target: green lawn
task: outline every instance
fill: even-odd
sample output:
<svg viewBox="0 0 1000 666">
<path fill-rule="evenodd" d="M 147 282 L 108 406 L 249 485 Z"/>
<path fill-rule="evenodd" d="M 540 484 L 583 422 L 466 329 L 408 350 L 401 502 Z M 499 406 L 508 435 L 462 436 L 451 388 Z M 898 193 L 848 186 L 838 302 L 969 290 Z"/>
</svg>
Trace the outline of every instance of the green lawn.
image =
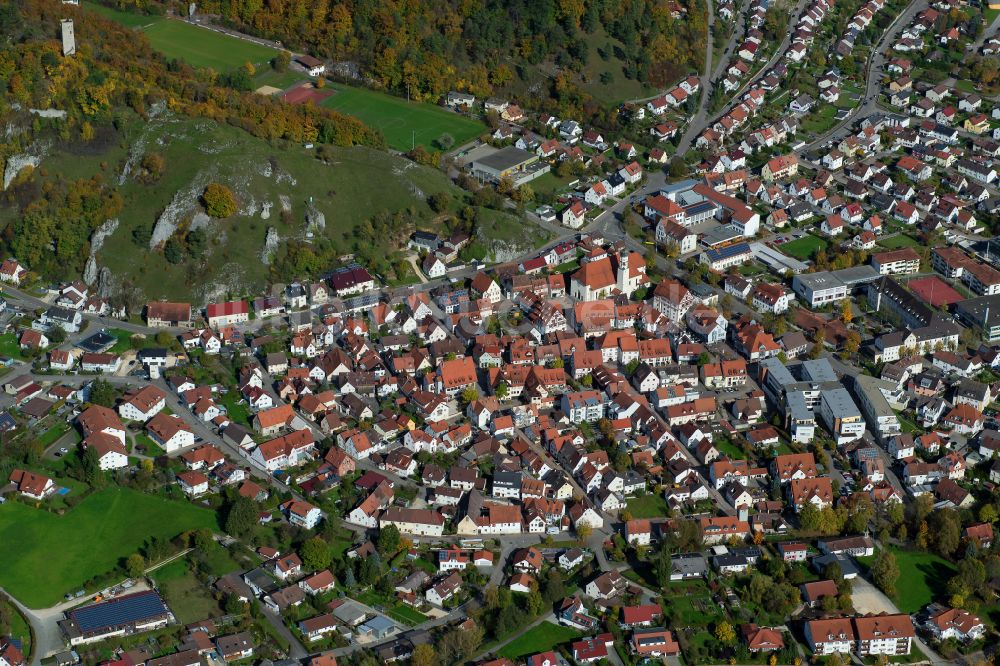
<svg viewBox="0 0 1000 666">
<path fill-rule="evenodd" d="M 734 460 L 741 460 L 747 457 L 741 448 L 726 438 L 721 438 L 717 441 L 713 442 L 714 446 L 722 453 Z"/>
<path fill-rule="evenodd" d="M 381 595 L 371 590 L 354 596 L 358 601 L 378 609 L 394 620 L 408 626 L 415 626 L 427 620 L 427 616 L 407 605 Z"/>
<path fill-rule="evenodd" d="M 141 29 L 147 36 L 152 46 L 169 58 L 182 59 L 194 67 L 211 68 L 221 73 L 231 71 L 250 61 L 256 68 L 265 65 L 277 53 L 277 49 L 233 37 L 178 20 L 132 14 L 87 3 L 86 6 L 110 19 L 128 27 Z"/>
<path fill-rule="evenodd" d="M 912 614 L 935 600 L 942 601 L 946 593 L 947 582 L 957 571 L 953 565 L 939 556 L 928 552 L 906 551 L 893 548 L 900 574 L 897 584 L 897 594 L 894 599 L 901 612 Z M 873 557 L 858 557 L 858 561 L 868 567 Z"/>
<path fill-rule="evenodd" d="M 818 105 L 817 109 L 803 118 L 801 122 L 801 126 L 805 131 L 820 134 L 828 130 L 837 123 L 836 114 L 838 110 L 837 106 L 823 103 L 822 105 Z"/>
<path fill-rule="evenodd" d="M 909 247 L 920 247 L 921 245 L 919 241 L 905 234 L 898 234 L 894 236 L 878 242 L 878 245 L 887 249 L 899 249 Z"/>
<path fill-rule="evenodd" d="M 546 651 L 581 636 L 580 632 L 572 628 L 555 624 L 545 621 L 523 633 L 500 650 L 498 656 L 513 659 L 539 652 Z"/>
<path fill-rule="evenodd" d="M 138 551 L 149 537 L 170 539 L 187 530 L 203 528 L 218 529 L 217 520 L 213 512 L 184 503 L 120 488 L 110 488 L 90 495 L 64 516 L 59 516 L 33 508 L 19 502 L 8 502 L 0 507 L 0 560 L 6 564 L 0 570 L 0 584 L 11 594 L 30 607 L 47 607 L 61 600 L 65 593 L 79 589 L 90 578 L 112 570 L 128 555 Z M 38 568 L 43 562 L 47 573 L 39 577 Z"/>
<path fill-rule="evenodd" d="M 45 447 L 48 447 L 61 437 L 70 427 L 68 423 L 62 422 L 55 425 L 47 430 L 39 437 L 39 441 L 43 443 Z"/>
<path fill-rule="evenodd" d="M 0 355 L 12 358 L 18 359 L 22 358 L 21 350 L 17 336 L 13 332 L 0 335 Z"/>
<path fill-rule="evenodd" d="M 668 511 L 665 500 L 662 495 L 654 493 L 634 497 L 627 500 L 627 509 L 633 517 L 638 519 L 643 518 L 663 517 L 667 515 Z"/>
<path fill-rule="evenodd" d="M 569 183 L 579 179 L 574 176 L 559 177 L 555 172 L 551 171 L 531 181 L 530 185 L 536 194 L 543 196 L 552 196 L 564 192 Z"/>
<path fill-rule="evenodd" d="M 134 439 L 136 446 L 141 446 L 143 449 L 142 453 L 148 456 L 155 457 L 166 455 L 166 452 L 147 435 L 141 432 L 135 434 Z"/>
<path fill-rule="evenodd" d="M 415 144 L 433 148 L 437 140 L 444 134 L 450 134 L 454 140 L 454 147 L 459 146 L 478 136 L 486 130 L 485 125 L 477 121 L 431 104 L 412 102 L 376 91 L 337 84 L 328 87 L 336 93 L 323 101 L 322 105 L 358 118 L 370 126 L 382 131 L 391 148 L 408 152 Z"/>
<path fill-rule="evenodd" d="M 296 83 L 304 80 L 308 78 L 306 74 L 289 69 L 284 72 L 279 72 L 270 67 L 259 69 L 253 79 L 254 85 L 258 88 L 265 85 L 281 89 L 286 89 Z"/>
<path fill-rule="evenodd" d="M 153 25 L 166 19 L 160 16 L 152 16 L 121 11 L 91 2 L 84 2 L 83 6 L 89 10 L 99 14 L 126 27 L 135 28 L 140 28 Z"/>
<path fill-rule="evenodd" d="M 669 610 L 670 616 L 675 618 L 679 626 L 704 626 L 720 615 L 720 609 L 707 594 L 703 596 L 669 596 Z"/>
<path fill-rule="evenodd" d="M 828 241 L 817 236 L 807 234 L 807 235 L 793 241 L 776 246 L 778 250 L 793 257 L 804 261 L 810 259 L 817 250 L 824 249 L 829 245 Z"/>
<path fill-rule="evenodd" d="M 133 333 L 123 329 L 113 328 L 106 331 L 106 332 L 116 338 L 117 342 L 109 349 L 109 353 L 121 354 L 132 349 L 131 340 Z"/>
<path fill-rule="evenodd" d="M 246 426 L 250 426 L 250 417 L 248 405 L 243 400 L 238 390 L 231 390 L 218 398 L 218 404 L 225 407 L 229 418 L 236 423 Z"/>
</svg>

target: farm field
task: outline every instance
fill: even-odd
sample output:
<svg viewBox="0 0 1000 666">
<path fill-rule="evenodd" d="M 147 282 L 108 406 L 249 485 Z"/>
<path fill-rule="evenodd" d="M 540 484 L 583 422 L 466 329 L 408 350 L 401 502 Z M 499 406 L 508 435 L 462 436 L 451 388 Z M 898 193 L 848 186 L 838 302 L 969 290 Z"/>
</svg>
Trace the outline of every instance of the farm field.
<svg viewBox="0 0 1000 666">
<path fill-rule="evenodd" d="M 816 251 L 826 248 L 829 244 L 826 240 L 810 234 L 793 241 L 777 246 L 777 249 L 795 258 L 805 261 L 810 259 Z"/>
<path fill-rule="evenodd" d="M 116 567 L 121 559 L 139 550 L 144 542 L 151 537 L 170 539 L 185 531 L 202 528 L 217 529 L 217 520 L 213 512 L 187 504 L 129 490 L 116 488 L 103 490 L 89 496 L 62 517 L 12 501 L 0 506 L 0 559 L 6 563 L 0 570 L 0 585 L 28 607 L 47 607 L 61 600 L 65 593 L 79 589 L 96 574 L 102 574 Z M 36 572 L 40 562 L 46 563 L 47 575 L 39 577 Z"/>
<path fill-rule="evenodd" d="M 436 147 L 437 140 L 444 134 L 451 134 L 455 148 L 480 135 L 486 128 L 482 123 L 430 104 L 413 102 L 375 91 L 335 84 L 327 87 L 335 93 L 320 104 L 357 118 L 382 132 L 391 148 L 402 151 L 408 151 L 415 145 L 422 145 L 429 149 Z"/>
<path fill-rule="evenodd" d="M 163 17 L 138 15 L 115 10 L 87 2 L 84 6 L 127 27 L 138 28 L 146 34 L 152 46 L 169 58 L 182 59 L 194 67 L 215 69 L 219 73 L 230 71 L 250 61 L 256 68 L 264 65 L 277 53 L 276 49 L 226 35 L 178 20 L 167 19 Z"/>
<path fill-rule="evenodd" d="M 514 659 L 527 655 L 549 650 L 556 646 L 577 638 L 582 634 L 578 631 L 572 628 L 555 624 L 551 622 L 545 621 L 526 631 L 509 643 L 498 652 L 498 656 Z"/>
</svg>

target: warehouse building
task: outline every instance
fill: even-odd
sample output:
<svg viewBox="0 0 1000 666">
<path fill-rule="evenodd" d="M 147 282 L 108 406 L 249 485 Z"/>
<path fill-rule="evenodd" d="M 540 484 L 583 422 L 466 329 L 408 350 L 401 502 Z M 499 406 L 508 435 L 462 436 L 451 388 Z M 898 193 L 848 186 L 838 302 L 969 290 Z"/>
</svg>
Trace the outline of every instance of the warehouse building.
<svg viewBox="0 0 1000 666">
<path fill-rule="evenodd" d="M 466 158 L 471 174 L 482 183 L 499 183 L 505 178 L 509 178 L 515 187 L 519 186 L 549 172 L 550 164 L 541 162 L 536 154 L 511 146 L 499 149 L 485 145 L 471 151 Z"/>
</svg>

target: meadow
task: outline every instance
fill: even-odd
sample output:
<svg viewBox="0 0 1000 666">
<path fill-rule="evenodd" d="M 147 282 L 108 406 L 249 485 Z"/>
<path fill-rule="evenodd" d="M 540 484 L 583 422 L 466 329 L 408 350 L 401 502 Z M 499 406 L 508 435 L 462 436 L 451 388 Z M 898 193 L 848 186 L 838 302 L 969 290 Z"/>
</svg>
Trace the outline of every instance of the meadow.
<svg viewBox="0 0 1000 666">
<path fill-rule="evenodd" d="M 140 550 L 149 538 L 171 539 L 186 531 L 204 528 L 219 529 L 215 513 L 189 504 L 121 488 L 110 488 L 90 495 L 74 508 L 61 516 L 12 500 L 0 506 L 0 561 L 6 563 L 0 569 L 0 587 L 31 608 L 48 607 L 60 601 L 66 593 L 78 590 L 91 578 L 114 569 L 123 559 Z"/>
</svg>

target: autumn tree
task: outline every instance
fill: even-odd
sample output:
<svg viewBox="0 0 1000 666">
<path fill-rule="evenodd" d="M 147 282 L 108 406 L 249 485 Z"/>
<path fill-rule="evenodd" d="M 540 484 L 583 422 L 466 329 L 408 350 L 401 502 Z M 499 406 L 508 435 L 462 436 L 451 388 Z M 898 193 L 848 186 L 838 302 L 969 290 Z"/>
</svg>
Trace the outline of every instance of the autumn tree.
<svg viewBox="0 0 1000 666">
<path fill-rule="evenodd" d="M 944 557 L 950 557 L 958 548 L 961 542 L 961 521 L 958 513 L 951 509 L 941 509 L 931 514 L 929 521 L 929 529 L 932 536 L 935 550 Z"/>
<path fill-rule="evenodd" d="M 436 666 L 437 662 L 437 655 L 433 646 L 428 643 L 420 643 L 414 647 L 410 660 L 411 666 Z"/>
<path fill-rule="evenodd" d="M 734 643 L 736 639 L 736 634 L 732 625 L 727 621 L 723 620 L 716 625 L 715 632 L 716 638 L 722 643 L 726 645 L 730 645 Z"/>
<path fill-rule="evenodd" d="M 141 183 L 149 185 L 158 182 L 163 175 L 166 167 L 166 161 L 162 154 L 154 151 L 145 153 L 140 162 L 140 168 L 135 178 Z"/>
<path fill-rule="evenodd" d="M 227 187 L 218 183 L 210 183 L 205 189 L 202 195 L 202 202 L 208 214 L 212 217 L 221 219 L 229 217 L 235 214 L 238 208 L 237 202 L 235 196 L 231 190 Z"/>
<path fill-rule="evenodd" d="M 278 72 L 285 72 L 290 65 L 291 59 L 291 55 L 288 51 L 282 50 L 270 61 L 273 69 Z"/>
<path fill-rule="evenodd" d="M 126 561 L 125 566 L 127 575 L 131 578 L 139 578 L 143 575 L 146 565 L 144 558 L 141 554 L 136 553 L 129 556 Z"/>
<path fill-rule="evenodd" d="M 894 596 L 896 591 L 896 581 L 898 580 L 900 573 L 895 556 L 889 549 L 881 548 L 876 551 L 871 570 L 874 582 L 887 596 Z"/>
<path fill-rule="evenodd" d="M 853 314 L 852 305 L 850 299 L 843 299 L 841 302 L 841 312 L 840 316 L 842 321 L 846 324 L 850 324 L 853 318 Z"/>
</svg>

